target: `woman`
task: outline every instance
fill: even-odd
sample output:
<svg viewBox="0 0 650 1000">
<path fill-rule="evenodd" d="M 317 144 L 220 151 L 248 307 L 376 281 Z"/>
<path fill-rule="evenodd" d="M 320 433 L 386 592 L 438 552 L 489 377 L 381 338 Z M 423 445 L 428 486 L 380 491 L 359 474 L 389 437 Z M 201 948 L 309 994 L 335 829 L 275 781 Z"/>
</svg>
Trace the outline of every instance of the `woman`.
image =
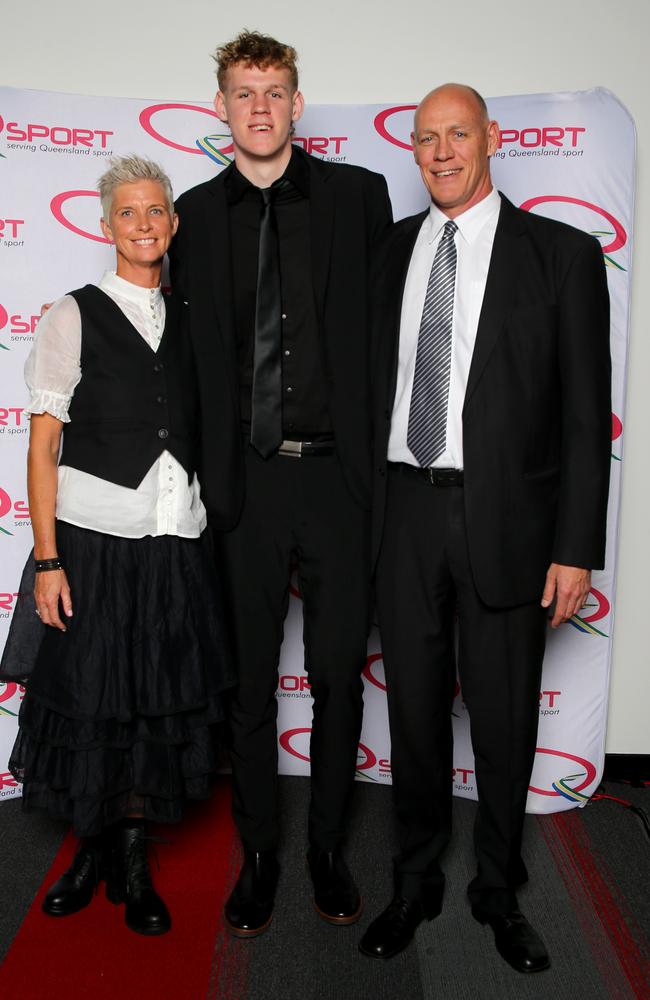
<svg viewBox="0 0 650 1000">
<path fill-rule="evenodd" d="M 116 160 L 99 181 L 103 234 L 116 245 L 117 271 L 58 300 L 42 320 L 24 374 L 31 394 L 28 487 L 35 545 L 20 586 L 23 596 L 33 590 L 35 603 L 23 597 L 17 608 L 0 669 L 3 679 L 29 679 L 9 769 L 24 782 L 23 804 L 69 820 L 81 839 L 71 867 L 48 891 L 42 908 L 52 916 L 65 916 L 87 906 L 103 877 L 110 901 L 126 903 L 125 920 L 130 929 L 143 934 L 164 934 L 171 926 L 168 910 L 152 884 L 145 848 L 144 820 L 178 821 L 185 798 L 206 796 L 215 766 L 214 724 L 222 718 L 222 692 L 233 680 L 219 619 L 219 599 L 195 470 L 197 427 L 193 369 L 188 338 L 183 336 L 183 304 L 161 296 L 161 264 L 178 224 L 169 179 L 155 163 L 133 156 Z"/>
</svg>

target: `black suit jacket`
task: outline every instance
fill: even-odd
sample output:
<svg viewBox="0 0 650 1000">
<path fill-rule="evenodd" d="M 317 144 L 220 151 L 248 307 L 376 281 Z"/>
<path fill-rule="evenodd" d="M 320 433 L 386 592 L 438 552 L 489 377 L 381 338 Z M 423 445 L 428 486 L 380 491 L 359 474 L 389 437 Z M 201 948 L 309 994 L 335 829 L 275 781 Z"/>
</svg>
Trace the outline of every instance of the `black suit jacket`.
<svg viewBox="0 0 650 1000">
<path fill-rule="evenodd" d="M 502 607 L 540 599 L 549 563 L 553 562 L 593 569 L 603 567 L 611 444 L 609 303 L 604 261 L 598 240 L 572 227 L 516 208 L 503 195 L 470 370 L 463 411 L 464 492 L 469 553 L 475 584 L 486 605 Z M 380 545 L 385 497 L 387 447 L 395 391 L 401 304 L 406 276 L 415 241 L 426 212 L 401 221 L 389 230 L 378 261 L 377 339 L 372 350 L 375 422 L 375 499 L 372 548 L 376 559 Z"/>
<path fill-rule="evenodd" d="M 338 457 L 353 496 L 362 505 L 369 508 L 372 482 L 370 428 L 369 353 L 369 276 L 371 255 L 392 217 L 385 178 L 359 167 L 318 160 L 299 151 L 308 160 L 310 179 L 311 249 L 314 291 L 329 394 L 329 405 Z M 197 362 L 202 421 L 202 455 L 199 472 L 203 498 L 214 526 L 222 531 L 232 528 L 239 517 L 244 491 L 243 445 L 240 424 L 228 206 L 224 183 L 227 170 L 182 195 L 175 206 L 181 221 L 170 252 L 172 284 L 185 303 L 185 318 Z"/>
</svg>

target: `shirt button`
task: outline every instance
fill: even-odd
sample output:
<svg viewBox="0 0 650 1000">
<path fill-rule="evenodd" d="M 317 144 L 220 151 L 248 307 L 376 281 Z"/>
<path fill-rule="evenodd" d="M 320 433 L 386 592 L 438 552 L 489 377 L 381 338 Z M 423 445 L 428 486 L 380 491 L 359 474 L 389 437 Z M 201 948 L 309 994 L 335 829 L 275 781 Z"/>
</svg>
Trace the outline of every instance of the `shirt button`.
<svg viewBox="0 0 650 1000">
<path fill-rule="evenodd" d="M 164 439 L 168 438 L 169 434 L 169 432 L 166 428 L 162 428 L 158 430 L 158 436 L 160 439 Z"/>
<path fill-rule="evenodd" d="M 166 397 L 162 395 L 158 395 L 156 398 L 156 402 L 160 404 L 162 404 L 166 402 Z"/>
<path fill-rule="evenodd" d="M 286 392 L 289 393 L 290 393 L 293 391 L 293 387 L 291 386 L 287 386 L 286 388 Z"/>
<path fill-rule="evenodd" d="M 284 352 L 284 355 L 288 357 L 289 356 L 291 355 L 291 351 L 288 349 L 287 348 Z"/>
<path fill-rule="evenodd" d="M 282 320 L 286 320 L 287 318 L 287 317 L 286 313 L 282 313 Z"/>
</svg>

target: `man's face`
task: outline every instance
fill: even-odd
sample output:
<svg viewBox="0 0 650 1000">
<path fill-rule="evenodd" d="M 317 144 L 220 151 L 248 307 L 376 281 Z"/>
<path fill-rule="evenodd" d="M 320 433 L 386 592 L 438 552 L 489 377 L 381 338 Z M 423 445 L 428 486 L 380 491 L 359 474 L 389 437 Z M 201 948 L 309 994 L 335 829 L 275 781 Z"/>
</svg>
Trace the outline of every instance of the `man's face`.
<svg viewBox="0 0 650 1000">
<path fill-rule="evenodd" d="M 445 86 L 431 93 L 422 103 L 416 112 L 413 136 L 414 155 L 424 182 L 434 202 L 451 220 L 482 200 L 492 189 L 488 158 L 498 149 L 499 131 L 496 121 L 487 121 L 473 94 L 461 87 Z"/>
<path fill-rule="evenodd" d="M 215 107 L 220 119 L 229 125 L 236 152 L 244 156 L 257 159 L 273 159 L 287 150 L 291 144 L 291 125 L 300 118 L 304 105 L 302 94 L 292 88 L 290 71 L 285 68 L 271 66 L 265 69 L 240 63 L 228 69 L 224 90 L 217 93 Z"/>
</svg>

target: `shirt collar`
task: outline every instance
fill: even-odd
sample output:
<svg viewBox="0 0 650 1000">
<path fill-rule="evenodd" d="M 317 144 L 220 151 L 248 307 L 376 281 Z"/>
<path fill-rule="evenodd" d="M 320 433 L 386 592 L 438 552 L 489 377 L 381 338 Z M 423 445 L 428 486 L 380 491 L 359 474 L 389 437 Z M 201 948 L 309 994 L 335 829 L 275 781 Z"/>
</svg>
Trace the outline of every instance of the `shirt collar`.
<svg viewBox="0 0 650 1000">
<path fill-rule="evenodd" d="M 149 308 L 151 304 L 156 306 L 161 304 L 162 298 L 161 286 L 150 289 L 136 285 L 120 277 L 114 271 L 106 271 L 101 280 L 99 286 L 103 291 L 128 301 L 142 308 Z"/>
<path fill-rule="evenodd" d="M 500 210 L 501 200 L 497 190 L 493 187 L 488 195 L 475 205 L 459 215 L 454 220 L 463 239 L 470 245 L 476 240 L 484 226 L 492 219 L 497 217 Z M 431 243 L 438 238 L 442 229 L 449 219 L 435 204 L 431 203 L 426 223 L 427 227 L 427 242 Z"/>
<path fill-rule="evenodd" d="M 291 157 L 283 175 L 276 183 L 280 180 L 285 180 L 290 182 L 300 195 L 309 198 L 309 169 L 306 157 L 296 146 L 292 145 Z M 225 178 L 226 197 L 229 204 L 234 204 L 240 200 L 249 192 L 253 192 L 258 190 L 238 169 L 234 161 Z"/>
</svg>

